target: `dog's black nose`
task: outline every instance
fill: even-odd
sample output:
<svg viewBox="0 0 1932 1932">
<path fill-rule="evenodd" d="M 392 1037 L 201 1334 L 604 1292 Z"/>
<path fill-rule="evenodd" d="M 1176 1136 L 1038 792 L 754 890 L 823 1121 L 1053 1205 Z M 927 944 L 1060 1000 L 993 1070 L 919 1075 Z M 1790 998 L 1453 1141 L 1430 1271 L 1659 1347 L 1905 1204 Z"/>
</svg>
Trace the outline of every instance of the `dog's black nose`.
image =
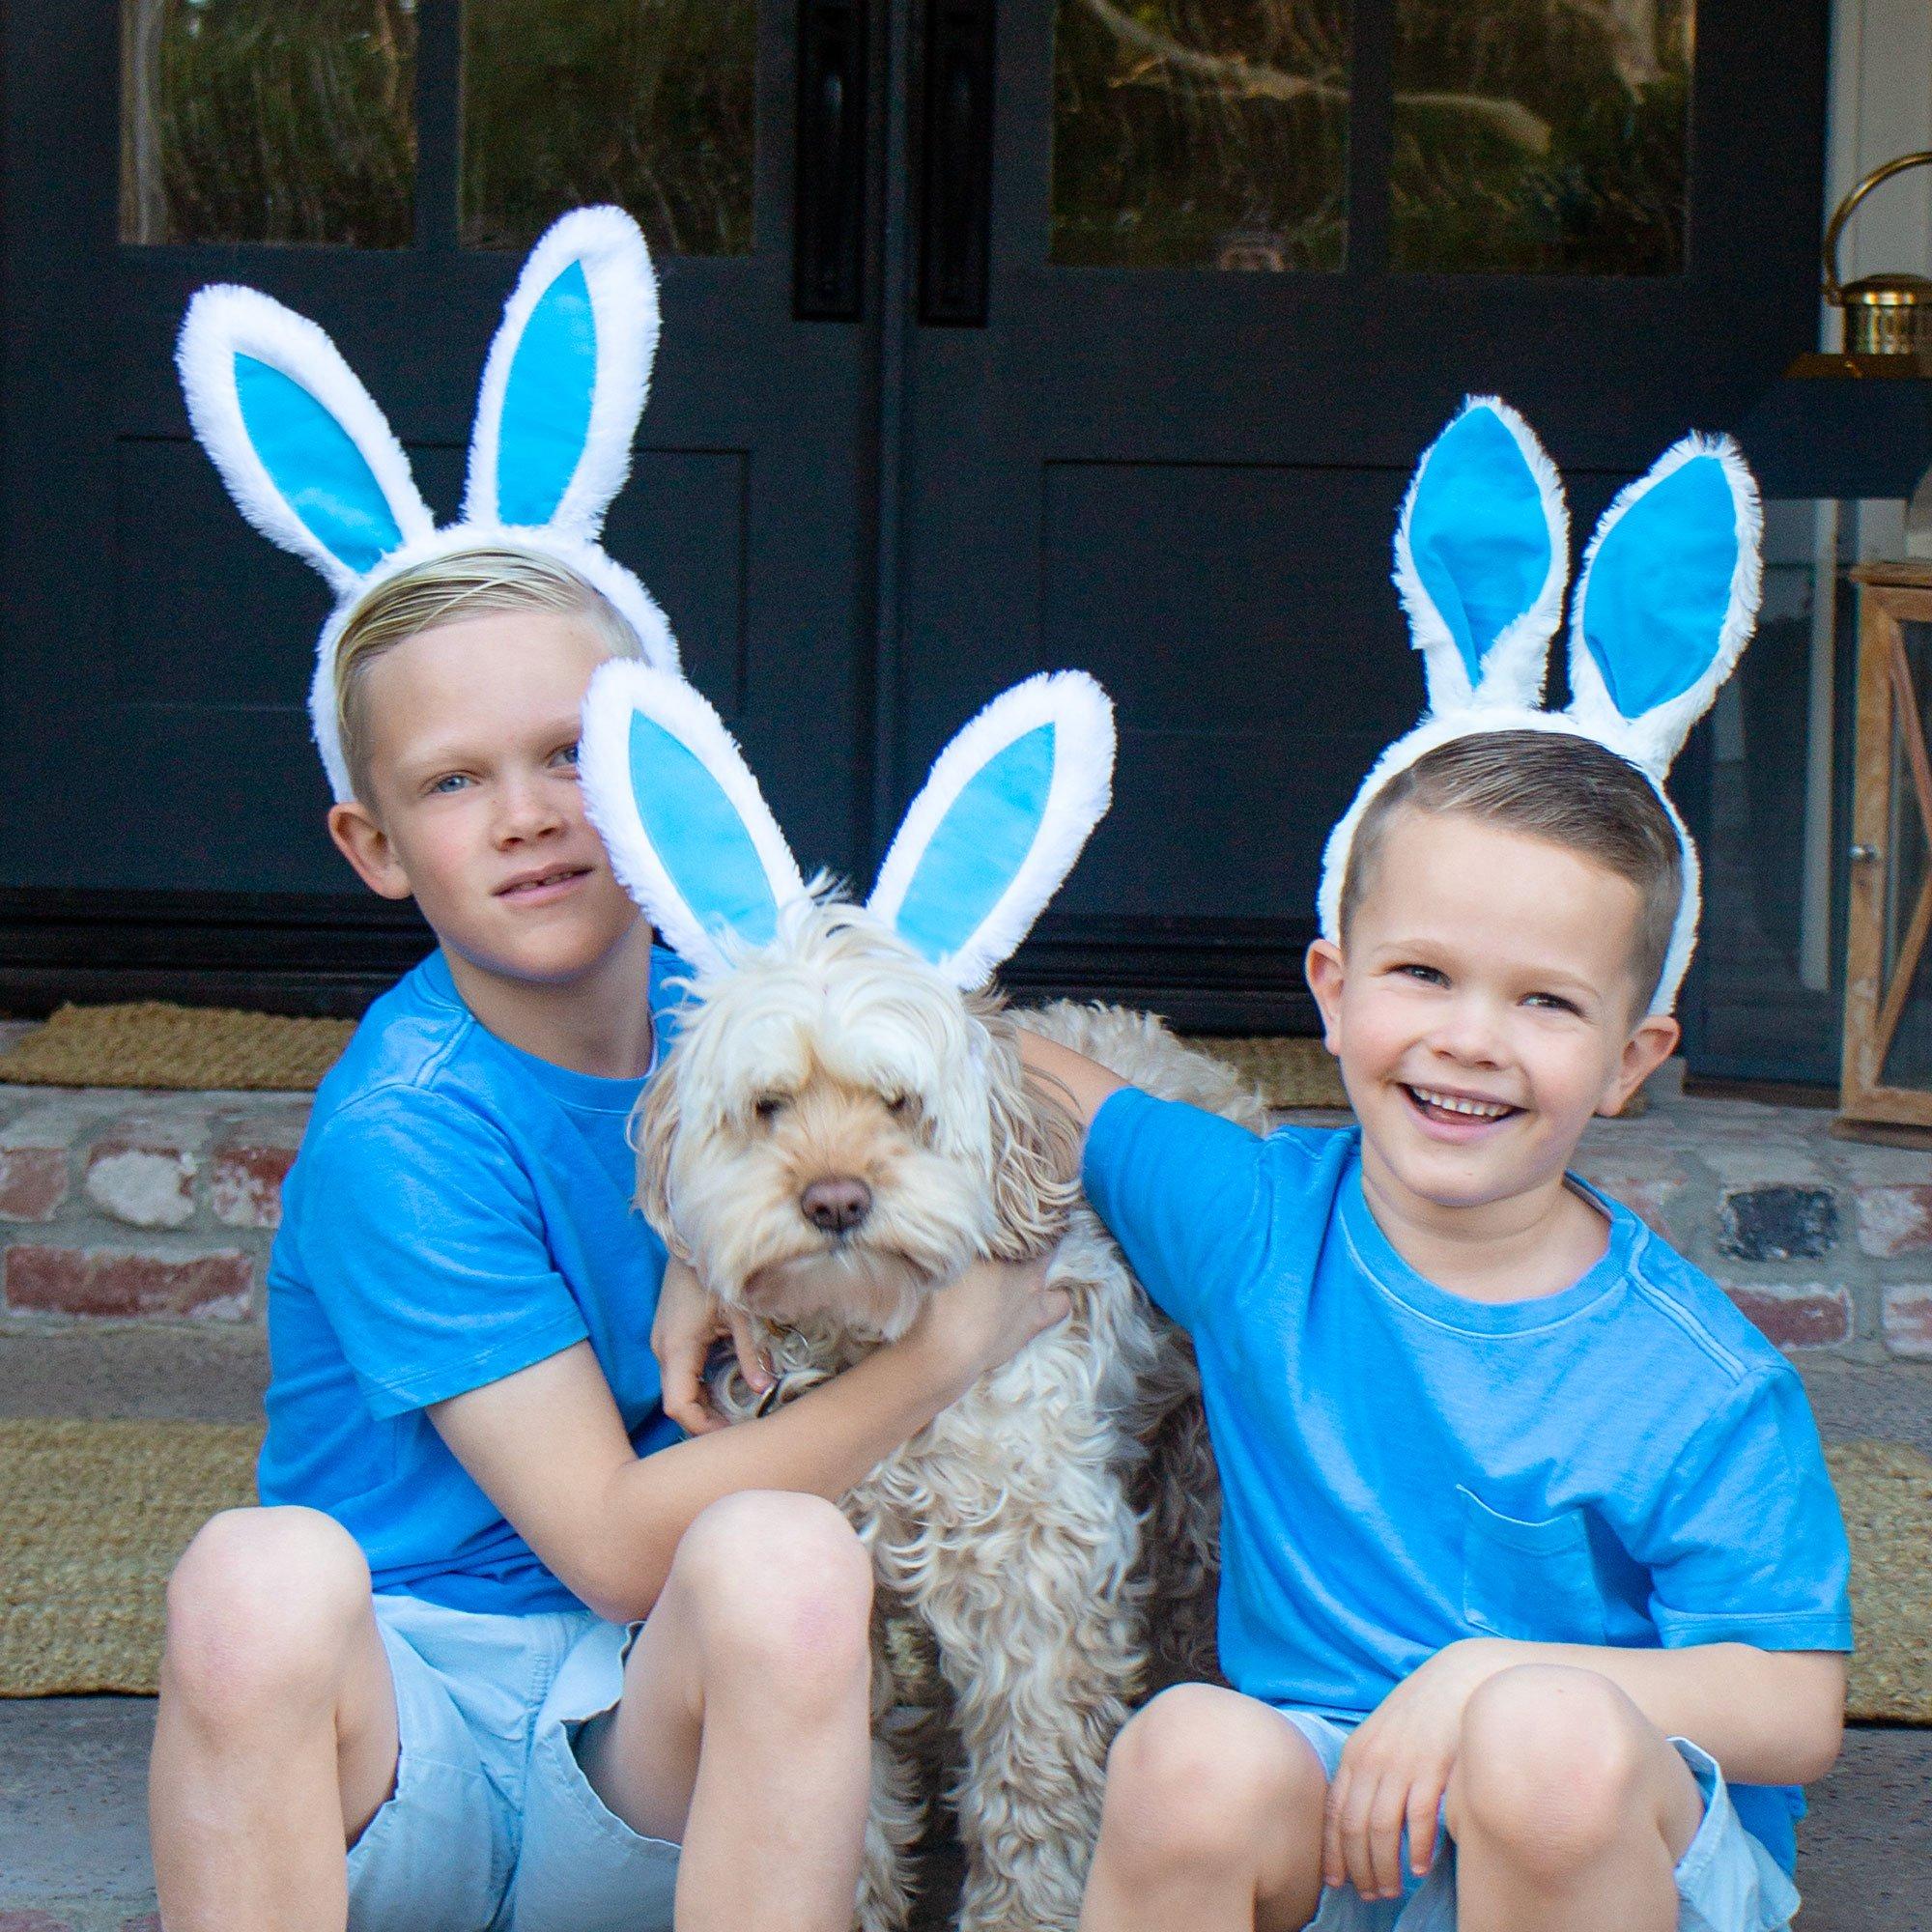
<svg viewBox="0 0 1932 1932">
<path fill-rule="evenodd" d="M 853 1177 L 830 1177 L 815 1180 L 806 1187 L 800 1198 L 801 1210 L 814 1226 L 828 1233 L 845 1233 L 862 1223 L 869 1212 L 872 1202 L 871 1192 L 864 1182 Z"/>
</svg>

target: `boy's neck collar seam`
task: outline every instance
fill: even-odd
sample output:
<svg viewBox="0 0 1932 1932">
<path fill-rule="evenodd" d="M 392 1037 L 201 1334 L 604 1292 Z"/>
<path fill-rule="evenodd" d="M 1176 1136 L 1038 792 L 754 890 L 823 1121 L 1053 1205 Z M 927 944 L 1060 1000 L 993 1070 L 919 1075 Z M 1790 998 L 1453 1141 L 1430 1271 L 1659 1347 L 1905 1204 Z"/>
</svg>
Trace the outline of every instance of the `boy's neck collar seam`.
<svg viewBox="0 0 1932 1932">
<path fill-rule="evenodd" d="M 1443 1331 L 1485 1342 L 1539 1338 L 1601 1308 L 1605 1301 L 1627 1287 L 1639 1247 L 1625 1226 L 1635 1218 L 1582 1182 L 1583 1190 L 1604 1208 L 1611 1223 L 1605 1254 L 1568 1286 L 1550 1294 L 1499 1302 L 1481 1301 L 1441 1287 L 1406 1262 L 1375 1218 L 1363 1187 L 1359 1148 L 1351 1172 L 1343 1179 L 1337 1220 L 1342 1236 L 1360 1274 L 1384 1297 L 1414 1318 Z M 1353 1222 L 1357 1211 L 1406 1279 L 1390 1277 L 1390 1270 L 1367 1253 Z M 1454 1314 L 1486 1310 L 1503 1318 L 1491 1322 L 1454 1320 Z M 1412 1284 L 1442 1304 L 1434 1308 L 1417 1303 Z M 1533 1320 L 1536 1311 L 1550 1310 L 1547 1320 Z M 1579 1178 L 1566 1171 L 1565 1183 L 1577 1183 Z M 1592 1276 L 1605 1277 L 1592 1287 Z"/>
<path fill-rule="evenodd" d="M 650 1061 L 639 1075 L 618 1077 L 592 1075 L 559 1065 L 513 1044 L 492 1032 L 474 1013 L 456 987 L 440 943 L 414 970 L 422 976 L 424 999 L 457 1012 L 462 1026 L 436 1057 L 439 1069 L 473 1037 L 516 1065 L 527 1068 L 555 1102 L 572 1112 L 600 1117 L 629 1117 L 644 1085 L 658 1073 L 665 1054 L 664 1024 L 668 1004 L 657 999 L 663 980 L 658 964 L 661 956 L 668 961 L 675 957 L 653 943 L 646 983 L 652 1037 Z M 607 1089 L 626 1088 L 633 1091 L 625 1097 L 561 1090 L 590 1082 Z"/>
</svg>

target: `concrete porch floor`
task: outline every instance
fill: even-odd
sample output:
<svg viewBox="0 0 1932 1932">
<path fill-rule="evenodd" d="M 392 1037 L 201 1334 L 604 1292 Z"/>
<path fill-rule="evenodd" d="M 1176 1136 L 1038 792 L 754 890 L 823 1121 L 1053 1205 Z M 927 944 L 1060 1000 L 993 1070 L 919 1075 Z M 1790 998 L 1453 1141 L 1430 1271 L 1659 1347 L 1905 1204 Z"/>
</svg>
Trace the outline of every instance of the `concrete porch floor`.
<svg viewBox="0 0 1932 1932">
<path fill-rule="evenodd" d="M 0 1932 L 156 1932 L 145 1818 L 146 1761 L 155 1711 L 149 1698 L 100 1696 L 0 1701 Z M 1857 1726 L 1834 1772 L 1815 1789 L 1801 1837 L 1802 1932 L 1932 1932 L 1932 1730 Z M 257 1415 L 266 1367 L 261 1330 L 174 1326 L 10 1327 L 0 1335 L 0 1415 L 116 1415 L 243 1420 Z M 1932 1454 L 1932 1364 L 1856 1364 L 1829 1358 L 1804 1364 L 1804 1376 L 1827 1438 L 1875 1435 L 1915 1443 Z"/>
<path fill-rule="evenodd" d="M 107 1696 L 0 1702 L 0 1932 L 153 1932 L 155 1905 L 145 1820 L 146 1768 L 155 1707 L 150 1699 Z M 1850 1733 L 1841 1764 L 1813 1793 L 1813 1811 L 1802 1829 L 1800 1875 L 1805 1900 L 1799 1932 L 1923 1932 L 1932 1922 L 1932 1731 L 1861 1727 Z"/>
</svg>

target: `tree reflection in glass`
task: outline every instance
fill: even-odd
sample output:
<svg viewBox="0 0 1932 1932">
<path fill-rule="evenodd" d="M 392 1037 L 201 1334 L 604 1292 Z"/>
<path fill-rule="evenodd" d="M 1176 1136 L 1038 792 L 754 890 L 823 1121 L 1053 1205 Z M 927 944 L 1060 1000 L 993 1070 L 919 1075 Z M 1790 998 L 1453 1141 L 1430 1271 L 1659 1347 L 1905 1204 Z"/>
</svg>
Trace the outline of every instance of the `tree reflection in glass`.
<svg viewBox="0 0 1932 1932">
<path fill-rule="evenodd" d="M 408 246 L 412 238 L 415 147 L 416 0 L 122 0 L 121 240 L 137 243 L 217 242 L 324 243 L 376 248 Z"/>
<path fill-rule="evenodd" d="M 1690 86 L 1694 20 L 1692 0 L 1396 0 L 1390 266 L 1410 270 L 1668 274 L 1683 269 Z"/>
<path fill-rule="evenodd" d="M 463 44 L 462 240 L 469 248 L 523 249 L 567 208 L 615 201 L 637 217 L 654 251 L 690 255 L 743 255 L 753 247 L 755 0 L 465 0 Z"/>
<path fill-rule="evenodd" d="M 1682 270 L 1694 0 L 1379 0 L 1393 14 L 1388 266 L 1397 270 L 1646 274 Z M 1333 270 L 1344 264 L 1351 46 L 1348 0 L 1058 0 L 1055 63 L 1052 260 L 1072 265 Z"/>
<path fill-rule="evenodd" d="M 1060 0 L 1055 42 L 1052 260 L 1090 266 L 1334 270 L 1342 266 L 1345 240 L 1346 149 L 1351 43 L 1348 0 Z"/>
</svg>

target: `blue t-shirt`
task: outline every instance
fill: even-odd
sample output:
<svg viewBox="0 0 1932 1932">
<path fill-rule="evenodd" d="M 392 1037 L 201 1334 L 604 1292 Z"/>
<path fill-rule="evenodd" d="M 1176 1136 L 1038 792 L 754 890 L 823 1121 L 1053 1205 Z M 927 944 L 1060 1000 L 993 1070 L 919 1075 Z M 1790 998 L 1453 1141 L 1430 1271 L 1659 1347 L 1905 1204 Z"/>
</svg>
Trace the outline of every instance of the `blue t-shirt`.
<svg viewBox="0 0 1932 1932">
<path fill-rule="evenodd" d="M 560 1068 L 499 1040 L 469 1014 L 439 952 L 375 1003 L 320 1091 L 298 1156 L 288 1177 L 268 1275 L 270 1378 L 258 1485 L 264 1504 L 305 1504 L 338 1520 L 365 1551 L 377 1592 L 405 1592 L 449 1607 L 509 1614 L 580 1607 L 454 1457 L 423 1411 L 428 1406 L 492 1382 L 588 1339 L 639 1456 L 680 1438 L 662 1409 L 659 1372 L 648 1343 L 667 1253 L 632 1204 L 635 1161 L 625 1131 L 643 1081 L 604 1079 Z M 649 989 L 660 1057 L 668 1045 L 669 982 L 682 963 L 654 950 Z"/>
<path fill-rule="evenodd" d="M 1085 1185 L 1151 1295 L 1193 1336 L 1224 1493 L 1219 1631 L 1223 1668 L 1242 1692 L 1356 1722 L 1439 1649 L 1471 1635 L 1638 1648 L 1738 1641 L 1768 1650 L 1849 1650 L 1848 1545 L 1800 1378 L 1716 1287 L 1621 1207 L 1591 1194 L 1611 1221 L 1607 1253 L 1562 1293 L 1505 1304 L 1477 1301 L 1437 1289 L 1401 1260 L 1372 1216 L 1362 1192 L 1359 1132 L 1284 1128 L 1264 1139 L 1209 1114 L 1123 1088 L 1100 1108 L 1086 1144 Z M 1789 1869 L 1803 1795 L 1782 1787 L 1735 1787 L 1738 1814 Z"/>
</svg>

